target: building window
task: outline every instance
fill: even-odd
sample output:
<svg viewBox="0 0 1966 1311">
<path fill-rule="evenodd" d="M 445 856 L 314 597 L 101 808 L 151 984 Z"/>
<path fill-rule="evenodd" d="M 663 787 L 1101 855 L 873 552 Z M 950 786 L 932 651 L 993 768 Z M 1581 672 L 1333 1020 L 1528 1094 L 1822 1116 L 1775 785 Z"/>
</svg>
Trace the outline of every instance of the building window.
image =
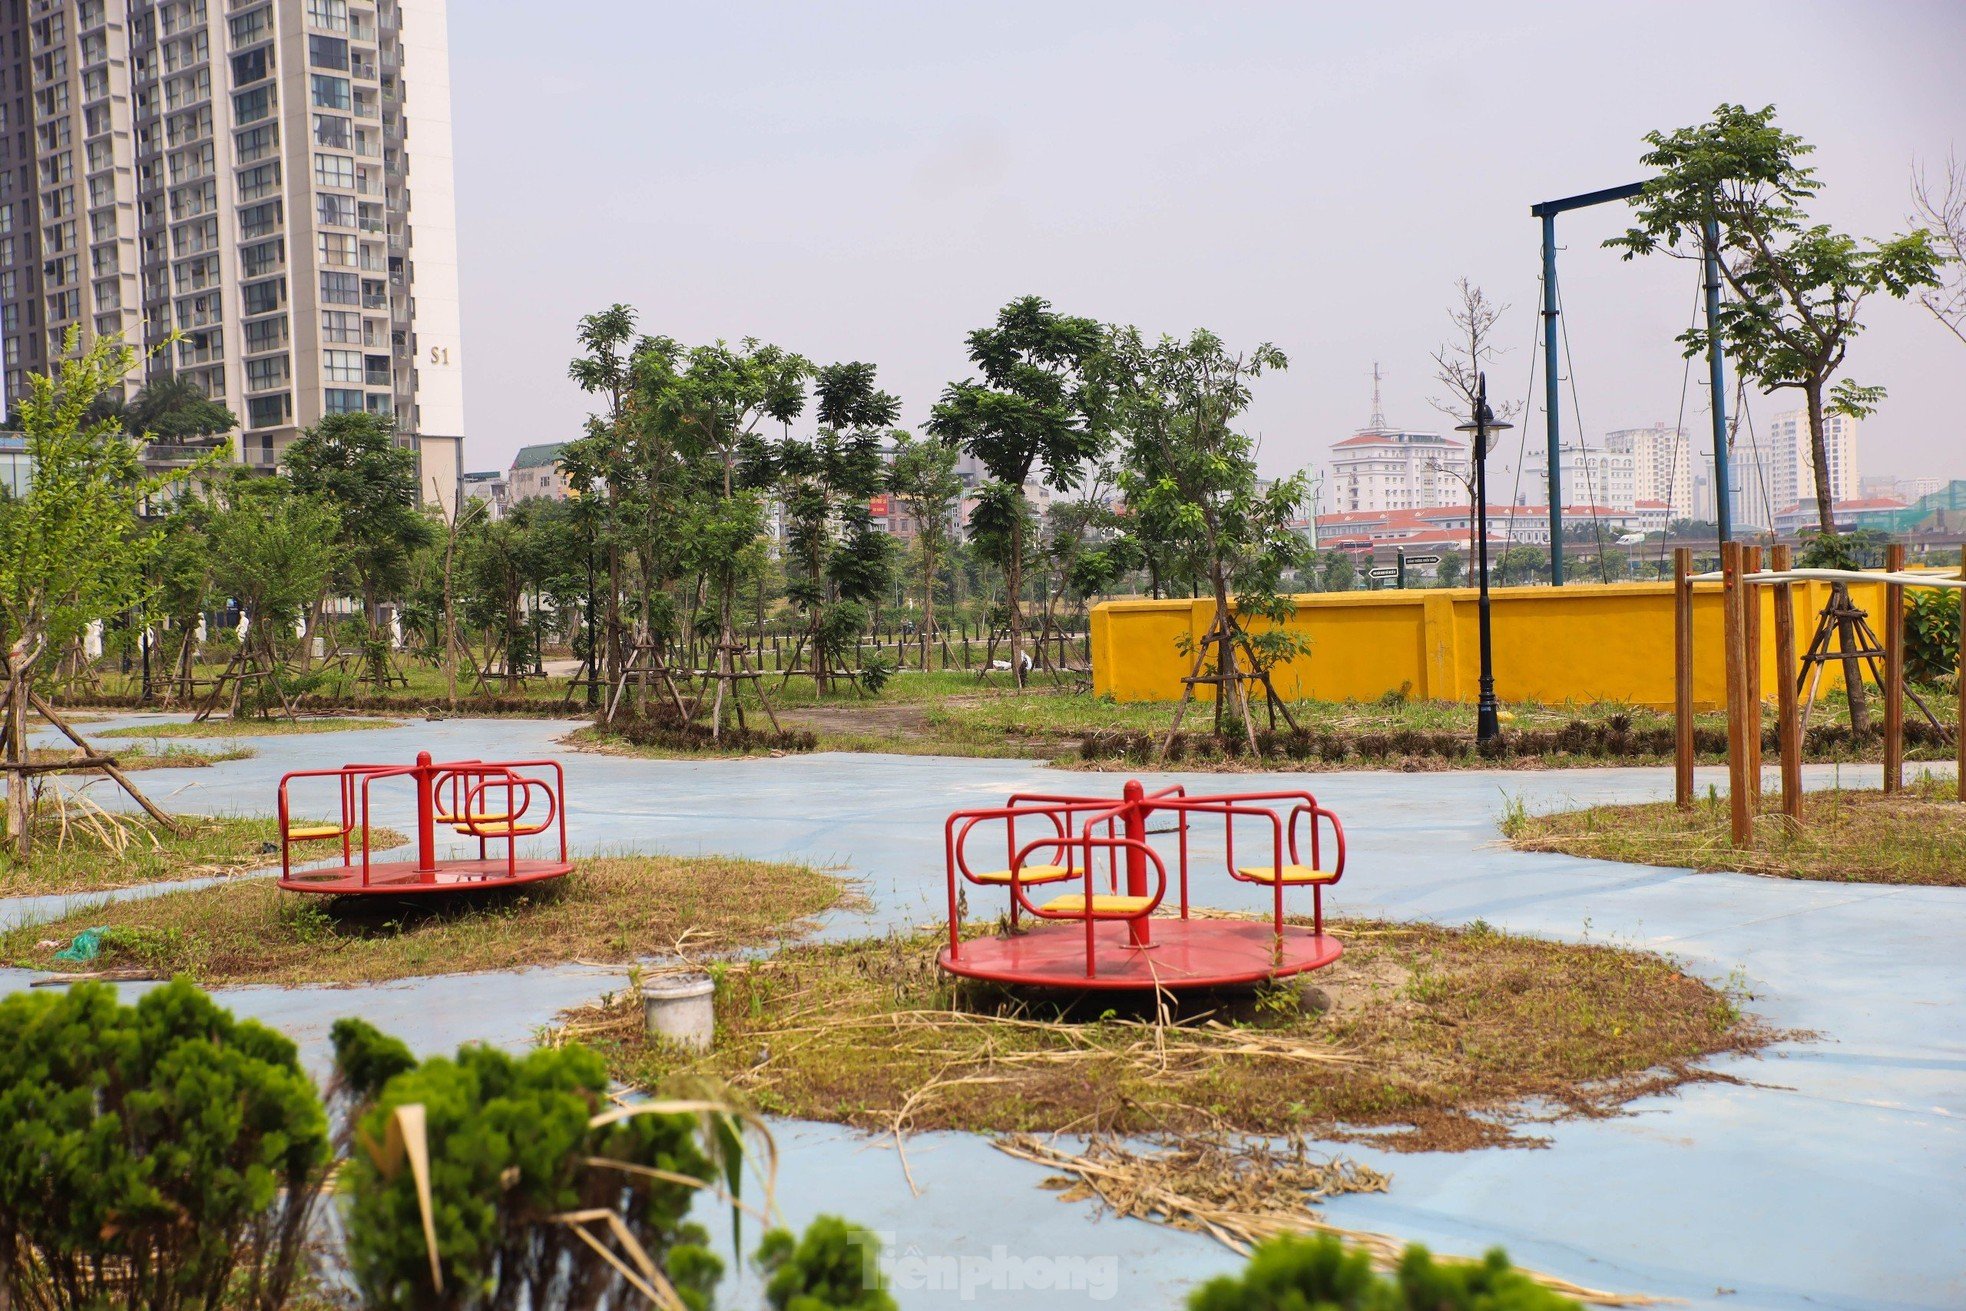
<svg viewBox="0 0 1966 1311">
<path fill-rule="evenodd" d="M 241 289 L 243 309 L 246 316 L 272 312 L 280 308 L 285 300 L 285 278 L 275 278 L 261 282 L 244 284 Z"/>
<path fill-rule="evenodd" d="M 350 157 L 330 154 L 316 153 L 314 157 L 315 185 L 324 187 L 353 188 L 355 179 L 354 160 Z"/>
<path fill-rule="evenodd" d="M 244 325 L 245 349 L 250 354 L 276 349 L 285 345 L 288 338 L 286 317 L 279 316 L 270 318 L 249 321 Z"/>
<path fill-rule="evenodd" d="M 320 275 L 322 301 L 327 304 L 355 305 L 360 303 L 361 281 L 357 274 L 323 271 Z"/>
<path fill-rule="evenodd" d="M 391 396 L 387 394 L 377 394 L 371 393 L 366 396 L 368 413 L 390 418 L 393 414 L 393 404 Z"/>
<path fill-rule="evenodd" d="M 238 164 L 251 163 L 275 153 L 278 148 L 278 130 L 276 124 L 267 124 L 239 133 L 236 138 L 236 154 Z"/>
<path fill-rule="evenodd" d="M 268 85 L 233 95 L 235 123 L 242 125 L 253 123 L 272 115 L 274 100 L 274 88 Z"/>
<path fill-rule="evenodd" d="M 357 203 L 353 197 L 333 194 L 320 194 L 316 196 L 318 225 L 351 227 L 356 225 Z"/>
<path fill-rule="evenodd" d="M 277 395 L 252 397 L 247 400 L 248 428 L 276 427 L 287 421 L 291 414 L 291 395 L 282 393 Z"/>
<path fill-rule="evenodd" d="M 282 221 L 282 201 L 276 199 L 239 210 L 241 237 L 248 240 L 278 231 Z"/>
<path fill-rule="evenodd" d="M 363 381 L 363 356 L 359 351 L 337 350 L 324 350 L 324 368 L 327 381 L 358 383 Z"/>
<path fill-rule="evenodd" d="M 346 71 L 349 66 L 349 45 L 346 39 L 328 36 L 310 35 L 308 39 L 310 64 L 318 67 Z"/>
<path fill-rule="evenodd" d="M 277 238 L 241 247 L 242 273 L 247 277 L 257 277 L 277 270 L 285 261 L 283 239 Z"/>
<path fill-rule="evenodd" d="M 307 0 L 306 9 L 307 20 L 310 25 L 336 32 L 347 32 L 349 25 L 349 16 L 347 0 Z"/>
<path fill-rule="evenodd" d="M 360 316 L 358 312 L 329 310 L 322 313 L 323 338 L 329 342 L 354 344 L 362 341 L 362 328 Z"/>
<path fill-rule="evenodd" d="M 235 48 L 251 44 L 271 34 L 271 8 L 263 6 L 250 12 L 233 16 L 229 21 L 230 37 Z"/>
<path fill-rule="evenodd" d="M 324 233 L 317 236 L 320 259 L 322 265 L 352 267 L 357 263 L 357 238 L 352 234 Z"/>
<path fill-rule="evenodd" d="M 324 393 L 324 411 L 329 414 L 362 413 L 365 407 L 363 392 L 358 390 L 327 388 Z"/>
<path fill-rule="evenodd" d="M 268 46 L 258 48 L 233 56 L 231 62 L 233 87 L 237 88 L 266 79 L 269 75 L 271 66 L 270 54 L 272 48 Z"/>
<path fill-rule="evenodd" d="M 318 108 L 346 111 L 351 110 L 352 102 L 349 79 L 321 74 L 313 74 L 310 79 L 313 105 Z"/>
<path fill-rule="evenodd" d="M 391 381 L 391 364 L 390 357 L 386 355 L 365 355 L 365 381 L 368 386 L 388 387 Z"/>
<path fill-rule="evenodd" d="M 312 119 L 316 144 L 343 150 L 350 149 L 350 120 L 332 115 L 315 114 Z"/>
<path fill-rule="evenodd" d="M 245 366 L 247 391 L 264 391 L 285 385 L 289 376 L 288 356 L 283 354 L 247 360 Z"/>
<path fill-rule="evenodd" d="M 241 203 L 257 201 L 278 191 L 280 184 L 280 165 L 277 159 L 242 171 L 238 175 L 238 198 Z"/>
</svg>

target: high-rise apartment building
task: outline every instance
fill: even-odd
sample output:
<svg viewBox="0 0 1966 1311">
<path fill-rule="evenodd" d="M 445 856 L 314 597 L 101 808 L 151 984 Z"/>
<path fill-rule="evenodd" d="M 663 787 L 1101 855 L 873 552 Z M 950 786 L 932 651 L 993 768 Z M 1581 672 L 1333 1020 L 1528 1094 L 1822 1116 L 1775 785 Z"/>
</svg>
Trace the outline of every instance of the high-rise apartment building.
<svg viewBox="0 0 1966 1311">
<path fill-rule="evenodd" d="M 424 495 L 450 505 L 459 483 L 463 419 L 445 0 L 0 0 L 0 338 L 8 403 L 59 355 L 66 333 L 115 334 L 150 349 L 178 336 L 145 367 L 190 379 L 240 417 L 240 459 L 270 469 L 298 431 L 333 413 L 364 411 L 393 417 L 401 442 L 420 450 Z"/>
<path fill-rule="evenodd" d="M 1776 513 L 1816 500 L 1815 463 L 1806 410 L 1800 409 L 1777 414 L 1770 424 L 1766 441 L 1770 464 L 1768 494 Z M 1828 414 L 1824 416 L 1828 482 L 1832 504 L 1858 498 L 1860 490 L 1857 447 L 1857 421 L 1845 415 Z"/>
<path fill-rule="evenodd" d="M 1559 463 L 1559 492 L 1563 506 L 1606 508 L 1622 512 L 1633 510 L 1639 498 L 1636 494 L 1635 458 L 1630 448 L 1618 449 L 1608 445 L 1603 447 L 1566 446 L 1561 449 Z M 1545 497 L 1549 485 L 1547 452 L 1533 449 L 1528 455 L 1526 482 Z"/>
<path fill-rule="evenodd" d="M 1652 503 L 1664 506 L 1669 518 L 1694 518 L 1693 455 L 1687 436 L 1679 429 L 1658 423 L 1648 427 L 1614 430 L 1606 434 L 1605 447 L 1608 451 L 1630 455 L 1632 459 L 1632 492 L 1635 503 Z"/>
</svg>

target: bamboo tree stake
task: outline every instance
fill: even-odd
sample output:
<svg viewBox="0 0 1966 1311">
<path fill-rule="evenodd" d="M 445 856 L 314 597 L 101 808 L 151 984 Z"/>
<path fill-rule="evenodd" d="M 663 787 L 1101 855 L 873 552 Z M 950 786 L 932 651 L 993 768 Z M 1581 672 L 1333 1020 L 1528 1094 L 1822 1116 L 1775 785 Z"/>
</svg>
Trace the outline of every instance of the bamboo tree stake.
<svg viewBox="0 0 1966 1311">
<path fill-rule="evenodd" d="M 1737 542 L 1722 543 L 1724 618 L 1724 661 L 1727 695 L 1729 794 L 1732 844 L 1737 848 L 1752 844 L 1752 814 L 1747 784 L 1747 755 L 1745 739 L 1747 711 L 1747 697 L 1742 569 L 1743 549 Z"/>
<path fill-rule="evenodd" d="M 1797 682 L 1795 617 L 1792 584 L 1785 582 L 1774 586 L 1778 738 L 1780 758 L 1781 804 L 1783 813 L 1798 824 L 1804 818 L 1801 775 L 1802 745 Z M 1792 549 L 1786 545 L 1778 545 L 1772 548 L 1772 568 L 1780 574 L 1792 568 Z"/>
<path fill-rule="evenodd" d="M 1681 810 L 1692 807 L 1694 783 L 1693 627 L 1692 550 L 1686 547 L 1674 548 L 1675 699 L 1675 803 Z"/>
<path fill-rule="evenodd" d="M 1760 812 L 1763 794 L 1763 722 L 1764 718 L 1763 669 L 1764 651 L 1761 636 L 1762 601 L 1764 590 L 1760 585 L 1743 583 L 1745 666 L 1748 700 L 1748 734 L 1746 739 L 1750 804 L 1753 812 Z M 1743 573 L 1748 576 L 1760 573 L 1762 564 L 1762 548 L 1748 545 L 1743 551 Z"/>
<path fill-rule="evenodd" d="M 1902 791 L 1904 784 L 1905 616 L 1904 611 L 1904 588 L 1901 583 L 1887 582 L 1885 590 L 1886 617 L 1883 636 L 1885 696 L 1884 791 L 1888 796 Z M 1903 543 L 1892 543 L 1886 546 L 1885 563 L 1887 573 L 1895 574 L 1904 570 L 1906 551 Z"/>
</svg>

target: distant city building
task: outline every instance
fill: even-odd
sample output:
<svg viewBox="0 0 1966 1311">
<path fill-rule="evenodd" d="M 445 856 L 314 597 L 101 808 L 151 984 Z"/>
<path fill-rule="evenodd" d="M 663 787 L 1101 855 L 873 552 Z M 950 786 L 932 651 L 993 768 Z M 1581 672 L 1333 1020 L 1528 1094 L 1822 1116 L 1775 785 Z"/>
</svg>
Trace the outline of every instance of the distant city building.
<svg viewBox="0 0 1966 1311">
<path fill-rule="evenodd" d="M 1608 451 L 1632 456 L 1632 503 L 1655 502 L 1668 507 L 1672 518 L 1690 518 L 1694 499 L 1692 451 L 1683 431 L 1657 422 L 1653 426 L 1609 431 L 1603 444 Z"/>
<path fill-rule="evenodd" d="M 1634 455 L 1628 443 L 1625 449 L 1581 446 L 1567 447 L 1561 450 L 1559 492 L 1565 505 L 1576 504 L 1609 506 L 1621 512 L 1629 512 L 1637 501 Z M 1526 476 L 1530 487 L 1546 491 L 1549 485 L 1547 452 L 1531 451 Z"/>
<path fill-rule="evenodd" d="M 1839 501 L 1834 504 L 1834 521 L 1839 532 L 1873 527 L 1891 532 L 1896 529 L 1903 515 L 1910 507 L 1907 502 L 1894 498 L 1873 497 Z M 1820 519 L 1815 498 L 1810 498 L 1777 512 L 1773 528 L 1783 536 L 1800 536 L 1819 530 Z"/>
<path fill-rule="evenodd" d="M 502 516 L 508 504 L 509 486 L 506 473 L 502 471 L 465 472 L 461 478 L 461 491 L 464 501 L 483 503 L 489 517 L 495 519 Z"/>
<path fill-rule="evenodd" d="M 1927 475 L 1906 476 L 1883 474 L 1862 475 L 1859 481 L 1859 499 L 1883 498 L 1900 500 L 1909 504 L 1945 489 L 1950 481 L 1946 477 Z"/>
<path fill-rule="evenodd" d="M 0 370 L 9 406 L 26 392 L 29 372 L 48 372 L 72 329 L 86 341 L 114 333 L 149 352 L 148 373 L 176 372 L 240 417 L 239 459 L 270 470 L 299 431 L 334 413 L 365 412 L 393 417 L 402 444 L 420 451 L 422 496 L 451 503 L 458 482 L 463 413 L 445 0 L 6 0 L 0 11 Z"/>
<path fill-rule="evenodd" d="M 506 503 L 512 506 L 530 499 L 567 500 L 571 495 L 566 473 L 558 461 L 567 444 L 562 442 L 524 446 L 516 455 L 506 477 Z"/>
<path fill-rule="evenodd" d="M 1816 499 L 1815 465 L 1806 409 L 1778 413 L 1769 424 L 1765 440 L 1770 459 L 1768 497 L 1777 511 Z M 1844 415 L 1825 414 L 1824 421 L 1829 493 L 1834 504 L 1857 500 L 1860 493 L 1856 420 Z"/>
<path fill-rule="evenodd" d="M 31 488 L 33 463 L 26 451 L 26 439 L 16 433 L 0 432 L 0 493 L 17 497 L 25 494 Z"/>
</svg>

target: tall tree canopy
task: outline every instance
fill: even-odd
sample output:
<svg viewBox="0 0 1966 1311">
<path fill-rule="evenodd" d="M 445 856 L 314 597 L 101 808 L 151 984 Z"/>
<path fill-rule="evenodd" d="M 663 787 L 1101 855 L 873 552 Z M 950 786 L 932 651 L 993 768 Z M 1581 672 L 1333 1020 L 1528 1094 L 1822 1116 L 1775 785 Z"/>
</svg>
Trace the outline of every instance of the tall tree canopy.
<svg viewBox="0 0 1966 1311">
<path fill-rule="evenodd" d="M 1824 424 L 1827 411 L 1859 418 L 1873 411 L 1885 391 L 1836 376 L 1863 324 L 1858 314 L 1867 298 L 1880 292 L 1898 299 L 1936 284 L 1940 255 L 1924 229 L 1882 240 L 1860 239 L 1811 222 L 1806 208 L 1822 190 L 1814 169 L 1802 163 L 1814 147 L 1776 125 L 1774 105 L 1757 110 L 1722 103 L 1707 123 L 1648 135 L 1643 164 L 1657 171 L 1634 202 L 1638 223 L 1605 243 L 1632 257 L 1663 251 L 1688 259 L 1705 258 L 1707 225 L 1717 224 L 1719 271 L 1732 295 L 1723 305 L 1713 330 L 1700 323 L 1679 337 L 1689 356 L 1707 351 L 1710 331 L 1718 331 L 1724 351 L 1743 375 L 1767 390 L 1799 389 L 1807 404 L 1818 518 L 1825 536 L 1836 534 Z"/>
<path fill-rule="evenodd" d="M 1111 431 L 1111 394 L 1103 367 L 1107 331 L 1094 319 L 1059 314 L 1041 297 L 1027 295 L 1004 306 L 992 326 L 973 330 L 967 337 L 969 358 L 983 376 L 949 384 L 932 411 L 926 431 L 981 461 L 993 483 L 983 491 L 971 526 L 980 540 L 1002 543 L 1013 676 L 1022 681 L 1021 607 L 1027 516 L 1024 487 L 1035 477 L 1057 491 L 1070 491 L 1082 481 L 1087 464 L 1105 448 Z"/>
</svg>

